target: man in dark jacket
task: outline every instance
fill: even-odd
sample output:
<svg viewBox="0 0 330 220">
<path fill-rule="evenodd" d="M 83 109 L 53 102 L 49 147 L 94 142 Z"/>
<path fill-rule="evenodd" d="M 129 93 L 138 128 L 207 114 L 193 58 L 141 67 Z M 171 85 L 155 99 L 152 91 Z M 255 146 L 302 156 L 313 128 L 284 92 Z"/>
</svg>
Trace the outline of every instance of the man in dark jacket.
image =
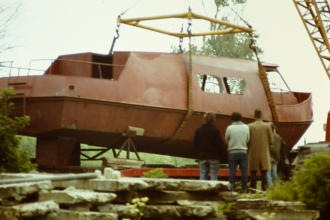
<svg viewBox="0 0 330 220">
<path fill-rule="evenodd" d="M 197 152 L 199 158 L 200 178 L 202 180 L 206 180 L 209 172 L 210 172 L 210 180 L 217 180 L 219 167 L 220 167 L 220 160 L 224 159 L 226 154 L 225 149 L 225 145 L 223 140 L 218 129 L 217 129 L 213 123 L 215 120 L 215 114 L 211 112 L 206 112 L 203 117 L 205 123 L 196 129 L 194 139 L 194 145 Z"/>
<path fill-rule="evenodd" d="M 269 187 L 270 187 L 278 181 L 278 165 L 281 160 L 285 165 L 285 166 L 289 166 L 289 161 L 287 157 L 285 148 L 286 144 L 282 138 L 276 131 L 275 125 L 272 122 L 271 126 L 273 133 L 273 144 L 271 145 L 270 152 L 270 159 L 271 165 L 270 163 L 270 168 L 267 172 L 267 183 Z"/>
</svg>

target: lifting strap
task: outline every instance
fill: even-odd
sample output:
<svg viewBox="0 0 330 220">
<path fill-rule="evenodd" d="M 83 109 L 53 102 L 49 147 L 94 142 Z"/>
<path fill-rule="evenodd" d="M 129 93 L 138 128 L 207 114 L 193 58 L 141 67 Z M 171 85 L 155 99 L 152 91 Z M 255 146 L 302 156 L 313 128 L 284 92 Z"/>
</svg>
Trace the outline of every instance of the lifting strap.
<svg viewBox="0 0 330 220">
<path fill-rule="evenodd" d="M 275 104 L 270 88 L 266 72 L 258 56 L 257 50 L 255 45 L 255 41 L 252 33 L 249 33 L 251 41 L 250 46 L 250 47 L 253 51 L 255 54 L 257 59 L 258 65 L 259 76 L 263 86 L 269 106 L 271 111 L 272 117 L 274 122 L 278 122 L 278 117 Z"/>
<path fill-rule="evenodd" d="M 173 140 L 180 136 L 183 130 L 183 129 L 187 123 L 193 112 L 192 107 L 193 107 L 193 103 L 192 96 L 193 96 L 192 91 L 192 57 L 191 38 L 191 18 L 190 20 L 189 18 L 188 23 L 187 31 L 189 35 L 189 54 L 188 52 L 189 59 L 189 63 L 188 82 L 188 95 L 187 93 L 188 99 L 187 108 L 187 112 L 183 120 L 172 137 L 171 136 L 171 140 Z"/>
</svg>

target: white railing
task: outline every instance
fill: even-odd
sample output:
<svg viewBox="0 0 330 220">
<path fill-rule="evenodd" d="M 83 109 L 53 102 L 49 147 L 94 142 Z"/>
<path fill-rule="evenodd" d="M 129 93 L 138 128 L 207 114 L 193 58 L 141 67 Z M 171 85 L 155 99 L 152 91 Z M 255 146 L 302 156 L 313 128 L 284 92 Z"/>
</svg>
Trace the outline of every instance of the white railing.
<svg viewBox="0 0 330 220">
<path fill-rule="evenodd" d="M 102 78 L 102 66 L 116 66 L 123 67 L 126 65 L 117 64 L 113 64 L 97 62 L 86 61 L 82 60 L 66 59 L 31 59 L 28 67 L 21 67 L 15 66 L 13 65 L 14 61 L 0 61 L 0 77 L 16 77 L 21 76 L 38 75 L 42 75 L 51 65 L 54 61 L 58 61 L 76 63 L 86 64 L 97 65 L 98 70 L 100 78 Z"/>
</svg>

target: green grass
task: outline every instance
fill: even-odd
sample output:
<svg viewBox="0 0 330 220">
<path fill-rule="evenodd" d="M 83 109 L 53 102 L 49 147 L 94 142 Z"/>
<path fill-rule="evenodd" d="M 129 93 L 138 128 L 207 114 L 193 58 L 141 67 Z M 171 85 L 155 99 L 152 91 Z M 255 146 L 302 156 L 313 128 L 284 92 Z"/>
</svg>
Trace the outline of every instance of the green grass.
<svg viewBox="0 0 330 220">
<path fill-rule="evenodd" d="M 161 164 L 173 166 L 177 167 L 181 167 L 187 165 L 197 165 L 197 162 L 193 159 L 163 155 L 154 154 L 148 153 L 138 153 L 141 160 L 145 161 L 145 164 Z M 81 161 L 82 166 L 101 166 L 102 162 L 100 161 Z M 111 150 L 109 150 L 99 157 L 99 158 L 104 157 L 110 158 L 114 158 L 113 154 Z M 97 149 L 98 147 L 81 144 L 81 149 L 87 149 L 85 148 L 93 149 L 93 148 Z M 131 152 L 129 156 L 130 159 L 137 160 L 136 154 Z M 120 155 L 119 154 L 119 158 L 126 158 L 126 151 L 122 151 Z M 98 152 L 85 152 L 88 156 L 92 156 L 96 154 Z M 115 151 L 118 153 L 119 149 Z M 81 158 L 85 158 L 82 155 Z"/>
<path fill-rule="evenodd" d="M 177 167 L 181 167 L 187 165 L 197 165 L 194 159 L 185 158 L 154 154 L 146 153 L 139 153 L 140 159 L 146 162 L 144 164 L 161 164 L 173 166 Z M 30 158 L 36 158 L 36 138 L 32 137 L 24 136 L 18 136 L 20 140 L 19 147 L 23 151 L 27 152 Z M 81 160 L 81 165 L 85 167 L 89 167 L 102 166 L 102 160 L 85 161 Z M 110 150 L 103 154 L 99 156 L 99 158 L 104 157 L 113 158 L 112 150 Z M 85 144 L 81 144 L 81 149 L 87 149 L 85 148 L 94 149 L 98 149 L 101 147 L 94 146 L 90 146 Z M 91 156 L 95 155 L 98 151 L 87 151 L 89 152 L 84 152 L 86 155 Z M 119 158 L 126 158 L 126 151 L 122 151 Z M 137 160 L 135 153 L 130 153 L 129 158 Z M 80 159 L 84 158 L 82 155 Z M 117 153 L 120 150 L 116 150 Z"/>
</svg>

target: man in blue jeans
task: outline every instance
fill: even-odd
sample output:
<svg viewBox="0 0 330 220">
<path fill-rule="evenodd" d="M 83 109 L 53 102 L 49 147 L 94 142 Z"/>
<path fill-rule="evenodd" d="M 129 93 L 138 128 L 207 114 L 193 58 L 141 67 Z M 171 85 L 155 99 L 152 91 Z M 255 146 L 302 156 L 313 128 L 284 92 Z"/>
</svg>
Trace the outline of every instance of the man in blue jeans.
<svg viewBox="0 0 330 220">
<path fill-rule="evenodd" d="M 197 154 L 199 160 L 200 176 L 200 180 L 208 180 L 208 174 L 210 171 L 210 180 L 217 180 L 218 176 L 218 171 L 220 167 L 220 161 L 226 157 L 226 151 L 224 143 L 219 131 L 213 123 L 215 120 L 215 114 L 211 112 L 208 112 L 203 115 L 204 122 L 201 126 L 196 129 L 194 137 L 194 144 Z"/>
<path fill-rule="evenodd" d="M 242 117 L 240 113 L 236 112 L 232 112 L 232 124 L 227 127 L 225 135 L 225 140 L 227 145 L 229 156 L 229 164 L 230 174 L 229 181 L 233 190 L 235 189 L 236 185 L 235 186 L 236 171 L 238 164 L 241 172 L 241 178 L 242 192 L 247 192 L 247 184 L 248 176 L 247 178 L 248 166 L 247 154 L 248 146 L 247 148 L 250 137 L 250 134 L 248 125 L 244 124 L 241 120 Z"/>
<path fill-rule="evenodd" d="M 271 163 L 270 170 L 267 171 L 267 183 L 269 187 L 272 187 L 272 185 L 277 183 L 278 179 L 278 163 L 282 160 L 287 167 L 289 164 L 289 162 L 287 157 L 285 153 L 285 146 L 286 144 L 282 138 L 276 131 L 275 125 L 271 123 L 271 127 L 273 132 L 273 144 L 271 145 L 270 152 L 270 161 Z"/>
</svg>

